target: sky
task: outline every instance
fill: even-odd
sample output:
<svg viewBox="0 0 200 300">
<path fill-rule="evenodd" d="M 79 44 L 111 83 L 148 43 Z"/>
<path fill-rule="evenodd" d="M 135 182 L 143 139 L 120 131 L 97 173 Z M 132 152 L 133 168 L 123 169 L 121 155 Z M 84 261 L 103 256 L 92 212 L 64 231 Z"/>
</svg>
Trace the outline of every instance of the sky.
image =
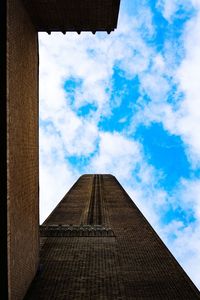
<svg viewBox="0 0 200 300">
<path fill-rule="evenodd" d="M 80 175 L 87 173 L 107 173 L 115 175 L 119 181 L 198 288 L 200 287 L 200 138 L 200 0 L 121 0 L 120 12 L 117 29 L 109 35 L 103 32 L 93 33 L 65 33 L 39 34 L 40 86 L 39 90 L 40 106 L 40 223 L 44 221 Z"/>
</svg>

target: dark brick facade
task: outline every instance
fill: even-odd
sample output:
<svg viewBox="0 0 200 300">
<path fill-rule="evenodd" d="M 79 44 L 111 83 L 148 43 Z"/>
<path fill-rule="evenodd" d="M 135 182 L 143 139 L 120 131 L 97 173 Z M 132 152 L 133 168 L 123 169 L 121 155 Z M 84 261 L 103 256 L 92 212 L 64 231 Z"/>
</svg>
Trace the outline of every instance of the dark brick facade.
<svg viewBox="0 0 200 300">
<path fill-rule="evenodd" d="M 185 299 L 190 300 L 200 299 L 200 293 L 135 205 L 113 175 L 83 175 L 79 179 L 54 210 L 40 228 L 41 238 L 40 269 L 24 300 L 32 300 L 39 299 L 43 300 L 56 299 L 78 300 L 139 299 Z"/>
<path fill-rule="evenodd" d="M 24 295 L 37 269 L 39 252 L 39 248 L 38 243 L 39 239 L 38 220 L 39 209 L 38 194 L 38 182 L 39 178 L 38 169 L 38 109 L 38 48 L 37 33 L 30 20 L 28 14 L 19 0 L 9 0 L 7 3 L 8 7 L 7 28 L 7 173 L 8 179 L 7 183 L 8 193 L 8 261 L 9 299 L 14 300 L 20 300 Z"/>
</svg>

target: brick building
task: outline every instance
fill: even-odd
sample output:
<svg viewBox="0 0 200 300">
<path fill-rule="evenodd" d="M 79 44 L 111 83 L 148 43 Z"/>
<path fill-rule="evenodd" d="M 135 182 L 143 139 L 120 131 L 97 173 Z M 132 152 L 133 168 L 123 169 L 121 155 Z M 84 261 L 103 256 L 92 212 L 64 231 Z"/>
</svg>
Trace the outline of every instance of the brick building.
<svg viewBox="0 0 200 300">
<path fill-rule="evenodd" d="M 199 299 L 198 291 L 190 280 L 180 267 L 118 183 L 114 177 L 106 175 L 102 176 L 82 176 L 41 227 L 39 232 L 39 187 L 38 114 L 38 31 L 45 31 L 49 33 L 53 31 L 75 31 L 79 33 L 83 31 L 105 31 L 109 33 L 116 28 L 118 16 L 120 0 L 7 0 L 7 48 L 5 54 L 7 60 L 6 97 L 2 105 L 5 119 L 3 140 L 7 147 L 6 158 L 7 164 L 6 173 L 7 179 L 5 187 L 7 202 L 2 205 L 4 217 L 1 221 L 7 232 L 6 244 L 2 244 L 2 252 L 7 256 L 6 267 L 6 279 L 1 281 L 4 285 L 4 298 L 11 300 L 22 300 L 32 282 L 31 286 L 26 296 L 27 299 L 117 299 L 140 299 L 150 298 L 155 299 Z M 39 240 L 42 246 L 39 250 Z"/>
<path fill-rule="evenodd" d="M 98 31 L 105 31 L 109 33 L 116 28 L 118 16 L 120 0 L 46 0 L 8 0 L 1 12 L 7 12 L 6 50 L 4 47 L 4 57 L 7 62 L 7 75 L 3 74 L 2 78 L 6 78 L 6 88 L 1 105 L 3 109 L 3 115 L 1 119 L 3 131 L 1 138 L 3 142 L 3 167 L 7 163 L 6 170 L 3 174 L 6 179 L 6 183 L 1 190 L 5 192 L 1 197 L 3 203 L 1 207 L 3 215 L 1 222 L 1 228 L 7 229 L 7 239 L 5 244 L 1 244 L 3 256 L 2 262 L 5 262 L 5 255 L 7 259 L 2 283 L 5 297 L 11 300 L 21 300 L 24 295 L 38 268 L 39 250 L 39 168 L 38 129 L 38 31 L 45 31 L 49 33 L 53 31 L 75 31 L 79 33 L 83 31 L 90 31 L 94 33 Z M 2 8 L 4 1 L 0 1 Z"/>
<path fill-rule="evenodd" d="M 157 299 L 172 299 L 191 300 L 200 299 L 200 293 L 136 206 L 114 176 L 110 175 L 82 175 L 40 227 L 41 251 L 40 269 L 24 300 L 47 300 L 51 299 L 84 300 L 96 300 Z"/>
</svg>

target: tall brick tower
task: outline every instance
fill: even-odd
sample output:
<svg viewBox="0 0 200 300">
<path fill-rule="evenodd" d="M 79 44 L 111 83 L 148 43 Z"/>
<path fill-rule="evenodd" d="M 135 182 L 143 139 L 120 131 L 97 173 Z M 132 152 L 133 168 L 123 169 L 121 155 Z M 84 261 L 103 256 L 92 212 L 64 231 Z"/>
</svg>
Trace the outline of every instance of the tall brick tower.
<svg viewBox="0 0 200 300">
<path fill-rule="evenodd" d="M 25 298 L 27 300 L 39 299 L 44 300 L 55 299 L 80 300 L 155 299 L 185 299 L 190 300 L 200 299 L 200 293 L 147 221 L 114 176 L 110 175 L 82 175 L 46 220 L 40 227 L 40 239 L 41 243 L 40 258 L 40 269 L 31 286 Z"/>
</svg>

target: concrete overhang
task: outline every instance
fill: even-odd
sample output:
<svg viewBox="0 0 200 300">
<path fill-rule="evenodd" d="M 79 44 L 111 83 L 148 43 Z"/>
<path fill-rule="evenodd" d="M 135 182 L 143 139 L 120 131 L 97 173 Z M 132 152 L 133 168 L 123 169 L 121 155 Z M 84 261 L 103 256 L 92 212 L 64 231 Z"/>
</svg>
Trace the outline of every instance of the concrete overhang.
<svg viewBox="0 0 200 300">
<path fill-rule="evenodd" d="M 25 6 L 28 12 L 37 31 L 44 31 L 50 33 L 53 31 L 60 31 L 64 33 L 69 31 L 74 31 L 80 33 L 83 31 L 89 31 L 94 33 L 97 31 L 105 31 L 108 33 L 115 30 L 117 26 L 118 16 L 119 12 L 120 0 L 23 0 Z"/>
</svg>

